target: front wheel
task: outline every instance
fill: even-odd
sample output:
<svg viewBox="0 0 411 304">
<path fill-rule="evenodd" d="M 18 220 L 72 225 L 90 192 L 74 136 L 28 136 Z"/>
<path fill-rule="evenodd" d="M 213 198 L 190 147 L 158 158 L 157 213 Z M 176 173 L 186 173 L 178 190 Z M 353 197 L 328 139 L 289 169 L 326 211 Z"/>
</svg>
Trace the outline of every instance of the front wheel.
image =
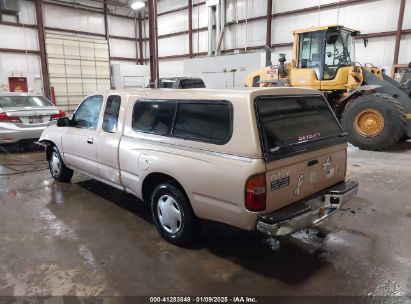
<svg viewBox="0 0 411 304">
<path fill-rule="evenodd" d="M 375 93 L 374 94 L 364 95 L 351 100 L 347 105 L 343 113 L 341 122 L 343 127 L 348 133 L 348 139 L 353 145 L 365 150 L 380 150 L 388 148 L 398 142 L 404 135 L 406 127 L 406 117 L 404 109 L 397 99 L 385 94 Z"/>
<path fill-rule="evenodd" d="M 182 191 L 177 187 L 171 183 L 163 183 L 158 185 L 153 192 L 151 200 L 151 209 L 153 218 L 157 229 L 164 239 L 176 245 L 183 245 L 188 243 L 193 240 L 196 234 L 198 226 L 197 219 L 192 210 L 188 200 Z"/>
<path fill-rule="evenodd" d="M 49 169 L 52 176 L 55 180 L 62 182 L 67 182 L 71 180 L 73 174 L 73 170 L 72 170 L 67 167 L 66 167 L 56 146 L 51 147 L 51 151 L 48 162 L 49 162 Z"/>
</svg>

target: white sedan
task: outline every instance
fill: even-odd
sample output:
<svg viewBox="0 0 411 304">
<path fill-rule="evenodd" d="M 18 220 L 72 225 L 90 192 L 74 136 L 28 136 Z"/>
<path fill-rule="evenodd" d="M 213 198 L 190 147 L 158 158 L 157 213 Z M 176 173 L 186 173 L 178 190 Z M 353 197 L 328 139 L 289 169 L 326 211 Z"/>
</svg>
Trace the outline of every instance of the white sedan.
<svg viewBox="0 0 411 304">
<path fill-rule="evenodd" d="M 0 144 L 14 144 L 22 142 L 34 142 L 39 138 L 43 130 L 55 122 L 59 118 L 67 115 L 52 104 L 52 103 L 43 96 L 25 93 L 7 93 L 0 93 Z"/>
</svg>

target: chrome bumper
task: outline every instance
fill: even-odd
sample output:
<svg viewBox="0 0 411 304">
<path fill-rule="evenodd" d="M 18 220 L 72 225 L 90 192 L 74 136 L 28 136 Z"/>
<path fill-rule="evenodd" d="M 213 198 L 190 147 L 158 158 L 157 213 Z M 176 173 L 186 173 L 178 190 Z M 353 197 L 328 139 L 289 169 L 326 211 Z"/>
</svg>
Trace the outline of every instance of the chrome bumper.
<svg viewBox="0 0 411 304">
<path fill-rule="evenodd" d="M 356 195 L 358 191 L 358 182 L 354 181 L 345 181 L 329 188 L 321 192 L 316 196 L 295 203 L 268 214 L 263 215 L 259 215 L 257 223 L 257 230 L 265 234 L 272 236 L 285 236 L 303 228 L 318 224 L 340 209 L 342 206 Z"/>
</svg>

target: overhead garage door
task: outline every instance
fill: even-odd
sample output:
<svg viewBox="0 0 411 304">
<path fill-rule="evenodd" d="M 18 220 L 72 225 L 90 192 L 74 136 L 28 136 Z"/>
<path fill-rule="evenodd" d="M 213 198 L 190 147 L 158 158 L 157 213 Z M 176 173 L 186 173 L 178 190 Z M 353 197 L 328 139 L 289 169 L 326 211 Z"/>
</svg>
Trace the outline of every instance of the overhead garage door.
<svg viewBox="0 0 411 304">
<path fill-rule="evenodd" d="M 73 111 L 84 97 L 98 91 L 102 92 L 110 89 L 110 75 L 108 45 L 106 39 L 74 34 L 59 33 L 52 31 L 46 31 L 46 47 L 50 84 L 54 89 L 56 100 L 56 105 L 61 109 L 68 112 Z"/>
</svg>

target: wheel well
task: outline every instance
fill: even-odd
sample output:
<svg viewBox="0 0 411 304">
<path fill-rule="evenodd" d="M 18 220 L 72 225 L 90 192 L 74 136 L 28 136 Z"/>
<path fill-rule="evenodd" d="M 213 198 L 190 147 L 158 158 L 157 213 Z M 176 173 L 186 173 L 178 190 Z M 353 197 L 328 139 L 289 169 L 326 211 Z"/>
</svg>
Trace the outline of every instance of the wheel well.
<svg viewBox="0 0 411 304">
<path fill-rule="evenodd" d="M 146 203 L 150 201 L 150 197 L 156 186 L 162 183 L 169 182 L 180 189 L 188 200 L 188 197 L 184 189 L 180 183 L 174 178 L 166 174 L 160 173 L 151 173 L 144 179 L 142 187 L 142 195 L 143 199 Z"/>
<path fill-rule="evenodd" d="M 42 140 L 44 141 L 41 141 L 41 144 L 45 145 L 46 157 L 47 162 L 49 159 L 50 161 L 50 157 L 52 149 L 52 148 L 54 145 L 54 143 L 50 141 L 46 140 Z"/>
<path fill-rule="evenodd" d="M 335 114 L 339 121 L 340 120 L 341 120 L 343 112 L 344 112 L 345 108 L 350 101 L 364 94 L 361 92 L 356 92 L 347 98 L 338 103 L 335 109 Z"/>
</svg>

